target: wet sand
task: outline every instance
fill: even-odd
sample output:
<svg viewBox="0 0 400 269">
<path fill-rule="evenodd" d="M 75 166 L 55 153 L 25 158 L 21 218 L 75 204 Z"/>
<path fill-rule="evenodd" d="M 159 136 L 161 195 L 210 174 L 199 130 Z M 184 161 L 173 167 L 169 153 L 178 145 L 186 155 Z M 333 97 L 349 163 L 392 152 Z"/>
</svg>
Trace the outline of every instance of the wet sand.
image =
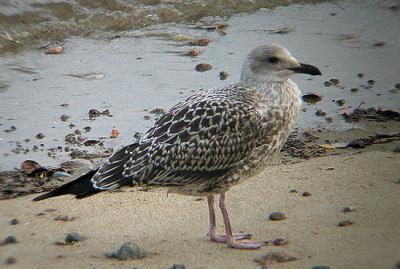
<svg viewBox="0 0 400 269">
<path fill-rule="evenodd" d="M 282 237 L 290 242 L 286 245 L 277 247 L 271 244 L 255 251 L 229 249 L 226 245 L 209 242 L 206 236 L 208 218 L 206 200 L 198 201 L 193 197 L 171 194 L 167 195 L 165 191 L 103 193 L 84 200 L 76 200 L 71 197 L 62 197 L 35 203 L 31 202 L 33 195 L 0 201 L 0 237 L 15 235 L 19 243 L 0 246 L 0 267 L 5 267 L 4 262 L 7 257 L 14 256 L 18 261 L 6 268 L 122 268 L 170 268 L 174 263 L 184 264 L 189 268 L 260 268 L 252 259 L 268 252 L 280 250 L 298 252 L 302 260 L 272 265 L 267 268 L 310 268 L 316 265 L 327 265 L 333 268 L 373 269 L 378 268 L 395 268 L 395 264 L 400 261 L 400 231 L 398 227 L 400 215 L 399 153 L 370 151 L 365 152 L 317 158 L 294 164 L 272 166 L 255 178 L 233 188 L 228 194 L 228 204 L 233 226 L 236 231 L 252 232 L 255 240 L 271 240 Z M 119 261 L 107 259 L 103 253 L 113 250 L 128 241 L 136 242 L 142 249 L 155 253 L 142 260 Z M 88 238 L 73 245 L 55 246 L 54 242 L 63 240 L 68 232 L 76 232 Z M 284 212 L 288 219 L 275 222 L 268 220 L 268 214 L 274 211 Z M 76 217 L 73 221 L 54 221 L 56 215 L 66 215 Z M 348 206 L 355 207 L 356 212 L 342 213 L 342 208 Z M 352 221 L 353 225 L 341 227 L 337 223 L 346 220 Z M 20 223 L 10 226 L 9 221 L 16 217 Z M 304 191 L 310 192 L 312 196 L 301 196 Z M 45 209 L 57 209 L 53 212 L 46 212 Z M 290 189 L 296 189 L 299 193 L 291 193 Z M 221 229 L 221 219 L 217 218 Z"/>
</svg>

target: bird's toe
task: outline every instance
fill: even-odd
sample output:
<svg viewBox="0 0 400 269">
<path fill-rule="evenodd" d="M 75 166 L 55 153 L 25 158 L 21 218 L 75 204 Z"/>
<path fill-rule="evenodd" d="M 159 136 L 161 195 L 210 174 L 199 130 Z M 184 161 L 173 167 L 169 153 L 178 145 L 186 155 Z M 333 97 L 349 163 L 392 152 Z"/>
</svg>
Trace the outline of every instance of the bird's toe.
<svg viewBox="0 0 400 269">
<path fill-rule="evenodd" d="M 238 241 L 234 241 L 232 242 L 228 242 L 228 244 L 231 248 L 242 249 L 258 249 L 262 247 L 262 246 L 266 244 L 265 242 L 260 242 L 246 241 L 236 242 Z"/>
</svg>

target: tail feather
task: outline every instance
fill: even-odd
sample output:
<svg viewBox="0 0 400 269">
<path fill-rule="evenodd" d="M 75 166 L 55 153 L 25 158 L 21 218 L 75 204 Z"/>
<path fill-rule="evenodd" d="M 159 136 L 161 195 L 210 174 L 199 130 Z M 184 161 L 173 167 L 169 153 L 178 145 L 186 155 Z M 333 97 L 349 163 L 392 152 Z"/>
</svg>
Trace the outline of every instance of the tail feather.
<svg viewBox="0 0 400 269">
<path fill-rule="evenodd" d="M 48 193 L 39 196 L 33 199 L 33 201 L 38 201 L 53 197 L 58 196 L 69 194 L 73 194 L 76 198 L 81 199 L 95 194 L 101 191 L 101 190 L 94 188 L 91 181 L 92 177 L 96 174 L 97 170 L 92 170 L 87 173 L 76 179 Z"/>
</svg>

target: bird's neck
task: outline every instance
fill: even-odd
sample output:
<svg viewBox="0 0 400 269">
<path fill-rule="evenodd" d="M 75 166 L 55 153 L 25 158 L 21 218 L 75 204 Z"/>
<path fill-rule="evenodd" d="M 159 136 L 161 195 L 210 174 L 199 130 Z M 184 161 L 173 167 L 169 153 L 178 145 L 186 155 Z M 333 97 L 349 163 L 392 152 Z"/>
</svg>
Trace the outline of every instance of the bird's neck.
<svg viewBox="0 0 400 269">
<path fill-rule="evenodd" d="M 265 102 L 269 103 L 280 104 L 288 104 L 297 103 L 301 104 L 301 93 L 297 85 L 288 78 L 282 81 L 278 80 L 271 80 L 271 78 L 266 78 L 265 76 L 255 75 L 254 73 L 250 72 L 243 71 L 241 77 L 240 83 L 247 88 L 251 88 L 255 89 L 261 93 L 265 98 L 263 98 Z M 245 68 L 244 68 L 244 70 L 250 70 Z"/>
<path fill-rule="evenodd" d="M 253 88 L 258 90 L 260 92 L 266 97 L 272 94 L 276 94 L 280 95 L 282 90 L 283 91 L 286 89 L 291 87 L 291 85 L 295 84 L 289 79 L 287 79 L 283 81 L 275 81 L 267 80 L 262 78 L 258 78 L 250 76 L 243 76 L 243 74 L 242 73 L 241 81 L 240 83 L 245 86 L 249 88 Z"/>
<path fill-rule="evenodd" d="M 258 90 L 265 95 L 269 95 L 270 92 L 275 89 L 279 89 L 283 88 L 282 86 L 288 83 L 290 84 L 291 81 L 287 81 L 290 79 L 280 80 L 276 79 L 278 78 L 271 77 L 267 75 L 256 74 L 252 72 L 250 67 L 249 60 L 246 59 L 246 60 L 243 65 L 240 80 L 241 84 L 247 86 L 245 87 L 254 88 Z"/>
</svg>

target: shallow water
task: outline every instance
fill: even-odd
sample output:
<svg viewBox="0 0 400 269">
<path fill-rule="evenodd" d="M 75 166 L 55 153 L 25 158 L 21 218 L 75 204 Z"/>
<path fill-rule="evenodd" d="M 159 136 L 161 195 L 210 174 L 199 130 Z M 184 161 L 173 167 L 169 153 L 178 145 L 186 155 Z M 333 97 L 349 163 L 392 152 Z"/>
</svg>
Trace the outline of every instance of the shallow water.
<svg viewBox="0 0 400 269">
<path fill-rule="evenodd" d="M 217 16 L 224 17 L 243 12 L 249 12 L 265 7 L 271 8 L 294 3 L 309 3 L 322 2 L 317 0 L 239 0 L 226 1 L 222 0 L 197 0 L 187 1 L 165 0 L 58 0 L 12 0 L 0 0 L 0 52 L 14 52 L 42 42 L 59 42 L 70 36 L 89 36 L 100 31 L 116 31 L 137 29 L 156 24 L 175 22 L 195 22 L 206 16 Z"/>
<path fill-rule="evenodd" d="M 0 152 L 1 156 L 0 169 L 16 167 L 25 159 L 33 159 L 44 165 L 54 165 L 69 158 L 65 152 L 58 152 L 55 159 L 47 157 L 47 148 L 64 146 L 64 136 L 88 125 L 92 128 L 91 133 L 82 133 L 87 138 L 109 137 L 113 126 L 121 132 L 119 138 L 106 140 L 105 145 L 117 148 L 132 141 L 134 131 L 143 132 L 152 125 L 156 116 L 148 112 L 155 108 L 168 108 L 201 88 L 205 89 L 235 81 L 239 78 L 242 60 L 251 48 L 266 43 L 278 43 L 284 45 L 301 61 L 319 66 L 323 73 L 322 78 L 299 75 L 294 78 L 304 93 L 313 92 L 323 96 L 321 101 L 313 105 L 304 104 L 308 111 L 302 113 L 297 126 L 304 128 L 317 127 L 338 130 L 355 127 L 345 123 L 338 115 L 349 106 L 355 108 L 363 101 L 363 107 L 378 107 L 399 110 L 400 102 L 399 93 L 389 92 L 400 79 L 397 74 L 400 67 L 400 40 L 397 27 L 400 21 L 399 10 L 389 9 L 393 2 L 372 0 L 310 5 L 295 5 L 273 9 L 262 9 L 250 14 L 240 14 L 223 21 L 229 25 L 224 30 L 226 35 L 220 32 L 197 29 L 192 24 L 159 24 L 140 30 L 125 31 L 118 33 L 100 33 L 90 37 L 71 37 L 64 42 L 65 52 L 59 55 L 46 55 L 40 50 L 30 50 L 0 58 Z M 196 58 L 183 55 L 192 47 L 183 45 L 184 37 L 200 38 L 206 37 L 212 40 L 208 46 L 199 48 L 203 52 Z M 89 120 L 88 111 L 93 108 L 100 110 L 109 109 L 113 117 L 101 116 L 95 120 Z M 36 144 L 42 151 L 16 154 L 9 151 L 16 148 L 16 141 L 31 149 Z M 214 69 L 203 73 L 194 71 L 195 65 L 202 62 L 209 63 Z M 330 124 L 322 117 L 315 116 L 316 109 L 321 109 L 334 119 Z M 323 82 L 332 78 L 340 79 L 340 86 L 325 87 Z M 274 34 L 267 31 L 287 27 L 293 30 L 285 34 Z M 70 74 L 91 74 L 94 79 L 76 78 Z M 225 71 L 230 74 L 226 81 L 219 80 L 219 71 Z M 368 80 L 376 81 L 372 88 L 364 89 L 359 85 L 367 85 Z M 331 101 L 343 99 L 347 102 L 341 108 Z M 71 118 L 66 122 L 59 120 L 64 113 Z M 40 132 L 46 136 L 40 140 L 34 137 Z M 17 127 L 16 131 L 4 132 L 11 126 Z M 364 73 L 364 78 L 358 78 L 357 73 Z M 360 89 L 354 93 L 349 90 L 355 87 Z M 373 46 L 380 42 L 384 42 L 384 46 Z M 76 127 L 69 128 L 69 123 L 74 123 Z M 149 115 L 151 120 L 142 118 Z M 31 139 L 27 144 L 25 138 Z"/>
</svg>

